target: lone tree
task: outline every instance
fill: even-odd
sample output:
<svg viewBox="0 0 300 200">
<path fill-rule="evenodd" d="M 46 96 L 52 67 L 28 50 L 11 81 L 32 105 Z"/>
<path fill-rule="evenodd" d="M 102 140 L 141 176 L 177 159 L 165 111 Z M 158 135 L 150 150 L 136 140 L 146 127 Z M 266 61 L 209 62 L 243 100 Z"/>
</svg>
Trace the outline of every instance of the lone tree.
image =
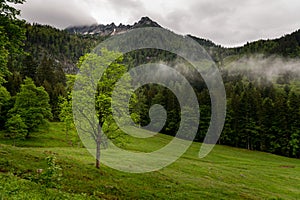
<svg viewBox="0 0 300 200">
<path fill-rule="evenodd" d="M 124 74 L 127 70 L 126 66 L 122 64 L 123 58 L 121 53 L 108 51 L 107 49 L 101 49 L 101 54 L 88 54 L 82 57 L 79 62 L 79 67 L 81 72 L 77 77 L 74 91 L 73 92 L 73 112 L 77 113 L 74 119 L 75 120 L 77 129 L 84 135 L 81 139 L 90 145 L 88 149 L 95 149 L 96 157 L 96 168 L 100 168 L 100 146 L 106 142 L 103 136 L 103 127 L 105 127 L 105 132 L 113 135 L 118 129 L 115 124 L 112 115 L 112 110 L 111 106 L 112 100 L 112 93 L 117 82 Z M 132 93 L 128 88 L 130 84 L 130 76 L 122 86 L 120 94 L 121 96 Z M 126 110 L 122 108 L 116 111 L 119 113 Z M 95 115 L 89 111 L 96 109 Z M 97 80 L 102 72 L 103 75 L 100 80 Z M 118 115 L 122 117 L 122 114 Z"/>
<path fill-rule="evenodd" d="M 16 100 L 13 108 L 8 112 L 11 117 L 19 115 L 25 124 L 27 128 L 26 138 L 28 138 L 30 133 L 41 124 L 45 123 L 47 119 L 51 119 L 52 116 L 49 101 L 49 96 L 43 87 L 36 87 L 32 79 L 26 78 L 21 86 L 20 92 L 16 96 Z"/>
</svg>

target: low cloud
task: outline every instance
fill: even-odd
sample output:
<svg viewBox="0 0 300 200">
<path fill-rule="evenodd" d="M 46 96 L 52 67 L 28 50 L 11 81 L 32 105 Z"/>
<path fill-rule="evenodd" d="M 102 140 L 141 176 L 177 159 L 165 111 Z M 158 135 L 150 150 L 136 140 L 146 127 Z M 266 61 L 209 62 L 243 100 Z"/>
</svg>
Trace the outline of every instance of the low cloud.
<svg viewBox="0 0 300 200">
<path fill-rule="evenodd" d="M 241 58 L 231 63 L 227 66 L 226 67 L 229 71 L 229 72 L 233 74 L 235 72 L 239 73 L 242 72 L 248 72 L 251 76 L 253 75 L 257 77 L 257 78 L 262 77 L 264 77 L 271 81 L 288 72 L 292 74 L 293 76 L 297 76 L 300 77 L 300 60 L 298 59 L 284 58 L 277 56 L 265 57 L 262 55 L 256 55 L 254 56 Z"/>
</svg>

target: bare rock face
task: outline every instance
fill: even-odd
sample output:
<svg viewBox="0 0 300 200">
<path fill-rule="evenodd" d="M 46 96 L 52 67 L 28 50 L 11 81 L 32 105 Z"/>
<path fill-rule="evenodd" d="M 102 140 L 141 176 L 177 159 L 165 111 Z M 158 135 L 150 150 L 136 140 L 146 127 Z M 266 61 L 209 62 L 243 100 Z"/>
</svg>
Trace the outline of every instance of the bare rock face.
<svg viewBox="0 0 300 200">
<path fill-rule="evenodd" d="M 125 25 L 121 24 L 117 26 L 113 23 L 106 25 L 100 24 L 96 24 L 89 26 L 78 26 L 70 27 L 66 29 L 69 33 L 75 34 L 88 35 L 92 35 L 109 36 L 123 33 L 129 30 L 137 28 L 150 27 L 161 27 L 159 24 L 153 21 L 148 17 L 142 17 L 140 20 L 132 25 Z"/>
</svg>

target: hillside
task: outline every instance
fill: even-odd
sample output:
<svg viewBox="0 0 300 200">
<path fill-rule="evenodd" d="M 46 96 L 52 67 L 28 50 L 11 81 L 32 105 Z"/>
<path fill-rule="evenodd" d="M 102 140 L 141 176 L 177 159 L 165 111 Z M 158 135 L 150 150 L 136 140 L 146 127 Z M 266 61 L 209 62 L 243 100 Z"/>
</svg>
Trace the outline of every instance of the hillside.
<svg viewBox="0 0 300 200">
<path fill-rule="evenodd" d="M 208 62 L 209 58 L 204 49 L 197 49 L 194 44 L 188 45 L 187 36 L 172 36 L 172 30 L 158 31 L 171 33 L 167 35 L 154 34 L 153 38 L 147 37 L 153 34 L 136 28 L 149 27 L 162 27 L 156 22 L 145 16 L 133 25 L 114 24 L 71 27 L 63 31 L 47 25 L 31 24 L 19 19 L 20 12 L 10 4 L 22 4 L 25 0 L 5 0 L 0 2 L 0 199 L 160 199 L 300 199 L 300 74 L 299 60 L 300 50 L 300 30 L 273 40 L 264 40 L 248 43 L 242 47 L 227 48 L 206 39 L 188 35 L 204 47 L 216 64 Z M 177 54 L 158 48 L 142 48 L 123 54 L 118 51 L 133 41 L 153 47 L 157 47 L 165 41 L 176 50 Z M 120 49 L 100 48 L 90 53 L 102 41 L 117 34 L 121 40 L 113 41 Z M 206 158 L 199 159 L 199 150 L 203 148 L 202 141 L 208 144 L 217 144 Z M 196 59 L 196 65 L 177 50 L 199 52 L 188 56 Z M 123 38 L 128 30 L 132 33 L 132 37 Z M 183 143 L 189 143 L 188 149 L 184 149 Z M 134 68 L 142 65 L 148 70 Z M 140 174 L 129 174 L 126 170 L 135 172 Z M 151 172 L 151 167 L 159 170 Z M 148 132 L 155 129 L 158 133 Z M 149 126 L 147 130 L 139 128 Z M 95 154 L 94 158 L 87 150 Z M 131 120 L 136 126 L 132 127 Z"/>
<path fill-rule="evenodd" d="M 268 56 L 273 54 L 282 56 L 284 57 L 299 58 L 300 54 L 300 30 L 298 30 L 292 33 L 288 34 L 287 34 L 279 38 L 271 40 L 261 40 L 250 43 L 248 43 L 242 47 L 241 48 L 237 48 L 237 51 L 241 53 L 252 54 L 263 54 Z"/>
<path fill-rule="evenodd" d="M 195 142 L 181 158 L 171 165 L 159 171 L 143 174 L 129 174 L 116 171 L 104 166 L 99 170 L 94 168 L 94 158 L 83 148 L 78 148 L 74 131 L 73 134 L 74 147 L 65 141 L 63 126 L 59 123 L 51 123 L 49 129 L 43 129 L 33 135 L 31 139 L 26 141 L 18 141 L 17 147 L 9 146 L 10 140 L 0 139 L 0 185 L 0 199 L 30 199 L 107 199 L 297 199 L 300 194 L 300 160 L 281 157 L 269 154 L 222 146 L 217 146 L 210 155 L 203 159 L 198 159 L 197 155 L 201 144 Z M 57 162 L 62 169 L 62 175 L 61 180 L 57 182 L 59 189 L 45 187 L 30 181 L 30 177 L 35 174 L 37 169 L 46 169 L 46 163 L 45 158 L 51 154 L 55 154 Z M 164 145 L 172 138 L 164 135 L 159 135 L 144 142 L 142 148 L 132 138 L 126 145 L 128 149 L 143 151 L 157 148 L 157 145 Z"/>
<path fill-rule="evenodd" d="M 163 28 L 156 22 L 147 17 L 142 17 L 140 20 L 132 25 L 125 25 L 121 24 L 117 26 L 113 23 L 108 25 L 97 24 L 93 25 L 79 26 L 69 27 L 62 31 L 50 26 L 35 24 L 32 25 L 26 24 L 26 37 L 27 37 L 25 49 L 28 53 L 32 54 L 39 63 L 44 56 L 49 57 L 59 62 L 66 73 L 77 73 L 76 62 L 78 61 L 79 57 L 91 51 L 98 44 L 105 39 L 114 35 L 123 33 L 136 28 L 149 27 L 158 27 Z M 241 47 L 231 48 L 222 47 L 222 46 L 214 43 L 214 42 L 198 36 L 188 35 L 195 40 L 206 49 L 211 56 L 218 65 L 222 66 L 228 57 L 236 56 L 262 54 L 267 56 L 276 55 L 287 57 L 297 58 L 300 57 L 300 38 L 299 31 L 295 31 L 294 33 L 288 34 L 277 39 L 271 40 L 261 40 L 249 43 Z"/>
<path fill-rule="evenodd" d="M 60 30 L 50 26 L 35 24 L 31 25 L 26 23 L 26 40 L 24 48 L 26 52 L 30 53 L 36 62 L 40 64 L 42 60 L 45 56 L 53 60 L 59 64 L 63 68 L 66 73 L 72 74 L 77 73 L 77 69 L 76 64 L 79 58 L 83 55 L 90 52 L 97 44 L 105 39 L 104 37 L 97 37 L 97 38 L 89 36 L 77 35 L 70 34 L 66 31 Z"/>
<path fill-rule="evenodd" d="M 274 54 L 264 54 L 263 49 L 267 50 L 270 42 L 285 45 L 284 41 L 294 38 L 297 42 L 297 32 L 281 39 L 267 41 L 264 49 L 263 45 L 252 53 L 246 49 L 257 44 L 252 43 L 240 48 L 225 48 L 215 44 L 211 41 L 194 37 L 196 41 L 206 48 L 221 70 L 226 91 L 227 103 L 227 115 L 224 128 L 219 142 L 220 144 L 272 153 L 285 156 L 300 158 L 300 142 L 298 129 L 300 112 L 298 111 L 300 103 L 299 80 L 299 65 L 295 56 L 292 60 L 292 55 L 286 55 L 279 51 Z M 50 97 L 50 102 L 53 118 L 50 120 L 59 121 L 60 105 L 60 96 L 66 97 L 76 76 L 64 76 L 71 73 L 75 74 L 78 70 L 76 65 L 79 61 L 79 57 L 89 52 L 97 44 L 109 36 L 102 36 L 95 34 L 71 34 L 65 30 L 60 30 L 47 26 L 26 24 L 26 33 L 25 51 L 31 55 L 20 60 L 16 59 L 8 68 L 12 73 L 6 77 L 7 81 L 4 85 L 5 89 L 10 93 L 11 101 L 4 99 L 0 128 L 3 128 L 9 117 L 9 110 L 13 108 L 14 98 L 20 91 L 22 81 L 27 77 L 32 78 L 37 86 L 43 86 Z M 199 127 L 195 141 L 203 141 L 210 122 L 211 103 L 207 87 L 200 74 L 184 63 L 178 56 L 168 52 L 156 49 L 144 49 L 131 52 L 123 56 L 122 63 L 127 71 L 139 65 L 148 63 L 163 62 L 175 67 L 178 61 L 181 66 L 176 69 L 186 76 L 195 90 L 199 102 L 201 102 L 200 108 L 201 116 Z M 136 92 L 141 100 L 133 107 L 141 125 L 147 125 L 149 121 L 148 112 L 152 104 L 162 104 L 168 110 L 168 120 L 160 133 L 174 136 L 179 126 L 180 118 L 180 109 L 175 96 L 170 91 L 163 87 L 154 85 L 150 87 L 141 87 Z M 160 26 L 149 18 L 145 17 L 130 27 L 133 28 L 148 26 Z M 298 48 L 290 48 L 289 51 L 294 51 Z M 148 74 L 141 74 L 140 79 Z M 116 74 L 110 76 L 116 78 Z"/>
</svg>

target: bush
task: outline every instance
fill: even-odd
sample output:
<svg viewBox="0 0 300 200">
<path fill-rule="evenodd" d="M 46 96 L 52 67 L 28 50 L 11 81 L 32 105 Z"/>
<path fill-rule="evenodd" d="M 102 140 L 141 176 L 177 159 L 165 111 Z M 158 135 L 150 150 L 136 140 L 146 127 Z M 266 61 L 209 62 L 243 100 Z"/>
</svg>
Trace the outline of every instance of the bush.
<svg viewBox="0 0 300 200">
<path fill-rule="evenodd" d="M 56 162 L 56 157 L 53 155 L 51 155 L 46 158 L 47 163 L 47 167 L 48 166 L 46 170 L 40 169 L 38 169 L 35 176 L 33 176 L 31 180 L 44 186 L 50 188 L 59 188 L 60 186 L 59 182 L 60 182 L 62 175 L 62 169 Z"/>
</svg>

